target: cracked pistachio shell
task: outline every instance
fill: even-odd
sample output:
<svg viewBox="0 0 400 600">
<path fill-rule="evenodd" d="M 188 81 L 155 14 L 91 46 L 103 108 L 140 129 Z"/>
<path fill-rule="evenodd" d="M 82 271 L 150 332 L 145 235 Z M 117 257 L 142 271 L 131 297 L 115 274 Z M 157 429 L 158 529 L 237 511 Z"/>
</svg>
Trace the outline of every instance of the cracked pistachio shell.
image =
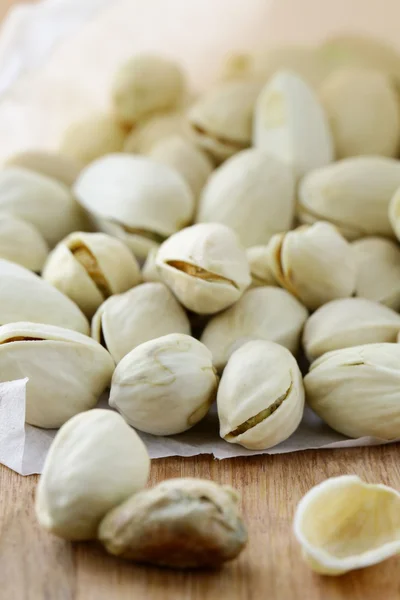
<svg viewBox="0 0 400 600">
<path fill-rule="evenodd" d="M 398 245 L 390 240 L 376 237 L 368 237 L 356 241 L 352 243 L 353 251 L 356 259 L 357 267 L 357 273 L 356 296 L 362 297 L 379 302 L 395 310 L 400 310 L 400 249 Z"/>
<path fill-rule="evenodd" d="M 25 322 L 7 324 L 0 327 L 0 381 L 5 382 L 27 377 L 26 408 L 25 420 L 29 424 L 45 428 L 58 428 L 74 415 L 94 407 L 103 391 L 110 383 L 115 364 L 108 352 L 99 344 L 85 335 L 56 326 Z"/>
<path fill-rule="evenodd" d="M 266 152 L 253 148 L 239 152 L 214 171 L 204 188 L 201 195 L 197 216 L 197 222 L 217 222 L 227 225 L 234 230 L 245 247 L 266 243 L 274 233 L 290 229 L 293 223 L 295 206 L 295 184 L 292 171 L 288 165 Z"/>
<path fill-rule="evenodd" d="M 336 226 L 347 239 L 352 240 L 372 235 L 380 235 L 390 237 L 394 237 L 388 214 L 389 204 L 394 194 L 400 185 L 400 161 L 390 158 L 369 156 L 347 158 L 320 169 L 316 169 L 304 177 L 300 184 L 297 209 L 300 221 L 304 223 L 312 223 L 319 220 L 329 221 Z"/>
<path fill-rule="evenodd" d="M 103 156 L 112 153 L 122 151 L 127 135 L 127 130 L 110 115 L 105 115 L 101 114 L 88 117 L 85 119 L 71 124 L 65 132 L 60 147 L 60 152 L 66 156 L 78 161 L 82 164 L 86 165 Z"/>
<path fill-rule="evenodd" d="M 265 85 L 258 97 L 254 112 L 253 133 L 253 145 L 257 148 L 267 151 L 293 168 L 296 178 L 300 178 L 309 171 L 328 164 L 334 160 L 333 142 L 326 115 L 314 92 L 299 76 L 289 71 L 280 71 Z"/>
<path fill-rule="evenodd" d="M 120 122 L 129 125 L 133 125 L 150 113 L 175 107 L 181 100 L 186 87 L 185 76 L 179 65 L 175 62 L 157 55 L 147 54 L 141 54 L 131 58 L 121 65 L 115 75 L 111 92 L 114 112 Z"/>
<path fill-rule="evenodd" d="M 252 81 L 228 81 L 220 83 L 203 94 L 191 108 L 188 112 L 188 119 L 194 141 L 199 146 L 210 153 L 216 161 L 220 162 L 251 145 L 253 108 L 260 90 L 260 83 Z"/>
<path fill-rule="evenodd" d="M 344 475 L 325 480 L 307 492 L 298 504 L 294 519 L 294 533 L 301 546 L 303 557 L 311 568 L 318 573 L 328 575 L 340 575 L 347 572 L 376 564 L 400 552 L 400 494 L 392 488 L 381 484 L 371 484 L 363 482 L 360 478 L 354 475 Z"/>
<path fill-rule="evenodd" d="M 85 334 L 89 333 L 89 324 L 86 318 L 76 304 L 50 284 L 30 271 L 15 263 L 0 259 L 0 323 L 4 324 L 22 321 L 30 321 L 36 323 L 44 323 L 70 329 Z"/>
<path fill-rule="evenodd" d="M 349 297 L 353 294 L 356 284 L 356 264 L 351 245 L 347 242 L 334 226 L 328 223 L 318 222 L 310 226 L 302 226 L 292 231 L 275 235 L 270 241 L 267 249 L 269 256 L 271 270 L 274 276 L 281 286 L 285 288 L 295 296 L 310 310 L 314 310 L 326 303 L 337 298 Z"/>
<path fill-rule="evenodd" d="M 140 269 L 135 257 L 123 242 L 106 234 L 76 232 L 71 234 L 52 251 L 45 265 L 42 276 L 47 281 L 53 285 L 77 304 L 88 318 L 91 318 L 97 309 L 109 296 L 127 291 L 139 283 L 141 278 Z"/>
<path fill-rule="evenodd" d="M 47 455 L 36 493 L 36 515 L 40 525 L 52 533 L 69 540 L 86 540 L 96 538 L 98 526 L 102 519 L 109 511 L 145 486 L 148 478 L 150 461 L 146 448 L 134 430 L 114 411 L 99 409 L 94 409 L 75 416 L 64 425 L 56 435 Z"/>
<path fill-rule="evenodd" d="M 84 213 L 79 205 L 75 200 L 67 186 L 51 178 L 22 167 L 4 167 L 0 172 L 0 213 L 6 213 L 29 222 L 36 227 L 51 248 L 71 232 L 81 229 L 86 225 Z"/>
<path fill-rule="evenodd" d="M 379 155 L 391 157 L 396 157 L 398 152 L 400 135 L 400 121 L 399 102 L 395 88 L 390 78 L 381 72 L 368 69 L 347 68 L 334 72 L 324 83 L 320 91 L 320 97 L 329 119 L 334 141 L 336 157 L 340 159 L 353 156 L 364 155 Z"/>
<path fill-rule="evenodd" d="M 152 248 L 149 252 L 145 261 L 142 268 L 142 278 L 144 282 L 158 282 L 162 281 L 161 276 L 157 268 L 156 261 L 157 254 L 158 250 L 157 248 Z"/>
<path fill-rule="evenodd" d="M 156 258 L 156 263 L 163 280 L 171 289 L 180 302 L 187 308 L 199 314 L 212 314 L 228 307 L 238 300 L 251 282 L 248 262 L 244 251 L 240 245 L 236 235 L 229 227 L 215 223 L 193 225 L 173 235 L 161 245 Z"/>
<path fill-rule="evenodd" d="M 363 298 L 345 298 L 329 302 L 314 312 L 306 322 L 303 333 L 303 346 L 310 362 L 327 352 L 337 349 L 365 344 L 383 342 L 395 342 L 400 328 L 400 315 L 386 306 Z"/>
<path fill-rule="evenodd" d="M 323 355 L 312 364 L 309 372 L 304 379 L 307 401 L 311 408 L 331 427 L 340 433 L 352 438 L 370 436 L 385 440 L 400 439 L 400 345 L 391 343 L 375 343 L 336 350 Z"/>
<path fill-rule="evenodd" d="M 302 418 L 304 407 L 304 391 L 301 372 L 293 355 L 283 346 L 264 340 L 254 340 L 243 345 L 231 355 L 222 375 L 217 395 L 217 404 L 221 437 L 229 443 L 235 443 L 250 449 L 266 449 L 274 446 L 287 439 L 297 428 Z"/>
<path fill-rule="evenodd" d="M 231 354 L 246 342 L 259 339 L 272 341 L 284 346 L 294 353 L 297 351 L 303 326 L 308 316 L 307 309 L 295 298 L 285 290 L 275 287 L 266 286 L 248 290 L 237 303 L 225 311 L 213 317 L 207 324 L 201 337 L 201 341 L 208 347 L 213 356 L 214 366 L 220 371 L 224 368 Z"/>
<path fill-rule="evenodd" d="M 170 290 L 162 283 L 144 283 L 123 294 L 114 296 L 102 304 L 94 316 L 92 323 L 92 337 L 105 346 L 117 363 L 132 350 L 141 344 L 150 340 L 174 333 L 190 334 L 190 324 L 187 314 L 175 298 Z"/>
<path fill-rule="evenodd" d="M 139 123 L 132 130 L 126 139 L 124 146 L 124 151 L 129 153 L 140 154 L 149 154 L 157 143 L 173 135 L 178 135 L 184 138 L 189 137 L 189 130 L 184 112 L 181 108 L 180 110 L 171 111 L 153 114 Z"/>
<path fill-rule="evenodd" d="M 251 287 L 276 286 L 278 285 L 270 266 L 267 246 L 260 245 L 251 247 L 246 250 L 246 255 L 249 263 L 252 282 Z"/>
<path fill-rule="evenodd" d="M 211 353 L 202 343 L 188 335 L 175 333 L 148 341 L 138 346 L 123 358 L 117 366 L 113 375 L 109 402 L 111 407 L 116 408 L 132 426 L 142 431 L 156 435 L 172 435 L 188 430 L 204 417 L 215 399 L 218 382 L 218 378 L 212 363 Z"/>
<path fill-rule="evenodd" d="M 25 168 L 46 176 L 57 180 L 69 187 L 73 185 L 82 167 L 81 163 L 61 154 L 37 150 L 36 152 L 32 150 L 19 153 L 12 156 L 6 162 L 6 166 L 15 166 Z"/>
<path fill-rule="evenodd" d="M 83 170 L 74 187 L 75 194 L 82 205 L 99 219 L 107 233 L 123 238 L 139 258 L 145 258 L 149 250 L 190 222 L 194 209 L 194 198 L 189 188 L 180 175 L 170 168 L 146 157 L 123 154 L 113 154 L 96 161 Z"/>
<path fill-rule="evenodd" d="M 26 268 L 36 272 L 40 272 L 48 254 L 48 246 L 39 231 L 30 223 L 21 219 L 15 218 L 6 214 L 0 214 L 0 258 L 16 263 Z"/>
<path fill-rule="evenodd" d="M 247 532 L 238 508 L 238 496 L 235 490 L 229 486 L 218 484 L 212 481 L 192 478 L 174 478 L 160 483 L 152 489 L 144 490 L 130 498 L 110 512 L 100 524 L 98 536 L 108 552 L 114 555 L 140 562 L 176 568 L 214 567 L 237 557 L 247 543 Z"/>
</svg>

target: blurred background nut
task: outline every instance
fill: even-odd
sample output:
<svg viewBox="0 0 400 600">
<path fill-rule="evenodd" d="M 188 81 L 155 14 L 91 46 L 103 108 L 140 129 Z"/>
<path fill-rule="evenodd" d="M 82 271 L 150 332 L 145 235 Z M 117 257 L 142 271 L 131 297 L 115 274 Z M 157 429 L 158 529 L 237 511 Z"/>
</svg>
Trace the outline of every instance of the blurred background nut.
<svg viewBox="0 0 400 600">
<path fill-rule="evenodd" d="M 270 266 L 267 246 L 260 245 L 247 248 L 246 255 L 249 263 L 252 281 L 251 287 L 273 286 L 277 286 L 278 284 L 274 276 Z"/>
<path fill-rule="evenodd" d="M 206 326 L 200 340 L 209 348 L 213 356 L 214 365 L 219 372 L 224 368 L 231 354 L 245 343 L 251 340 L 261 339 L 273 341 L 286 347 L 293 353 L 297 351 L 303 326 L 308 316 L 307 309 L 295 298 L 285 290 L 275 287 L 259 287 L 245 292 L 240 300 L 227 310 L 213 317 Z"/>
<path fill-rule="evenodd" d="M 116 368 L 113 376 L 109 404 L 120 412 L 128 422 L 139 430 L 156 435 L 173 435 L 189 429 L 206 415 L 216 396 L 218 378 L 212 363 L 211 353 L 201 342 L 187 335 L 181 334 L 171 334 L 146 342 L 138 346 L 123 358 Z"/>
<path fill-rule="evenodd" d="M 205 223 L 191 226 L 173 235 L 161 245 L 156 258 L 156 263 L 163 280 L 171 289 L 180 302 L 187 308 L 200 314 L 211 314 L 226 308 L 237 301 L 251 282 L 248 262 L 244 251 L 240 245 L 236 235 L 229 227 L 216 223 Z"/>
<path fill-rule="evenodd" d="M 332 301 L 319 308 L 306 322 L 303 334 L 303 345 L 307 356 L 311 361 L 332 350 L 371 343 L 384 342 L 395 342 L 400 328 L 400 315 L 384 305 L 362 298 L 345 298 Z"/>
<path fill-rule="evenodd" d="M 397 239 L 400 240 L 400 186 L 394 192 L 389 204 L 389 218 L 391 226 Z"/>
<path fill-rule="evenodd" d="M 266 243 L 274 233 L 290 229 L 294 220 L 295 184 L 291 168 L 268 153 L 255 149 L 249 149 L 238 153 L 214 171 L 202 192 L 197 215 L 197 222 L 218 222 L 233 228 L 244 247 Z"/>
<path fill-rule="evenodd" d="M 73 417 L 57 433 L 47 455 L 36 493 L 36 514 L 39 524 L 52 533 L 69 540 L 84 540 L 96 538 L 98 525 L 106 513 L 146 485 L 150 466 L 150 461 L 146 448 L 136 433 L 117 413 L 108 410 L 94 409 Z"/>
<path fill-rule="evenodd" d="M 139 562 L 175 568 L 215 567 L 238 556 L 247 543 L 247 531 L 239 512 L 237 493 L 228 486 L 222 486 L 212 481 L 188 478 L 177 478 L 164 481 L 151 489 L 140 492 L 129 499 L 106 515 L 99 527 L 98 537 L 109 553 Z"/>
<path fill-rule="evenodd" d="M 44 279 L 53 285 L 76 303 L 88 318 L 91 318 L 97 309 L 109 296 L 126 291 L 139 283 L 141 278 L 139 265 L 128 247 L 121 241 L 106 234 L 76 232 L 71 234 L 52 251 L 46 263 L 42 274 Z"/>
<path fill-rule="evenodd" d="M 250 449 L 265 449 L 276 445 L 288 438 L 297 428 L 303 416 L 304 404 L 304 391 L 301 372 L 293 355 L 283 346 L 264 340 L 254 340 L 243 345 L 231 355 L 222 375 L 217 396 L 217 403 L 221 437 L 230 443 L 235 443 Z"/>
<path fill-rule="evenodd" d="M 152 150 L 154 146 L 163 140 L 173 135 L 178 135 L 184 138 L 189 138 L 189 130 L 183 109 L 175 110 L 152 114 L 138 123 L 131 131 L 126 139 L 124 146 L 124 151 L 129 153 L 140 154 L 149 154 Z"/>
<path fill-rule="evenodd" d="M 59 154 L 39 150 L 35 151 L 28 151 L 15 154 L 6 161 L 6 166 L 13 166 L 22 167 L 37 172 L 46 176 L 51 177 L 70 187 L 73 185 L 82 167 L 80 163 L 69 157 Z"/>
<path fill-rule="evenodd" d="M 102 304 L 94 316 L 92 323 L 92 337 L 105 346 L 117 363 L 129 352 L 144 342 L 172 333 L 190 334 L 190 324 L 187 314 L 175 298 L 170 290 L 162 283 L 145 283 L 134 288 L 126 293 L 114 296 Z"/>
<path fill-rule="evenodd" d="M 40 272 L 48 254 L 48 246 L 39 231 L 30 223 L 5 214 L 0 214 L 0 258 L 14 262 L 26 268 L 36 272 Z"/>
</svg>

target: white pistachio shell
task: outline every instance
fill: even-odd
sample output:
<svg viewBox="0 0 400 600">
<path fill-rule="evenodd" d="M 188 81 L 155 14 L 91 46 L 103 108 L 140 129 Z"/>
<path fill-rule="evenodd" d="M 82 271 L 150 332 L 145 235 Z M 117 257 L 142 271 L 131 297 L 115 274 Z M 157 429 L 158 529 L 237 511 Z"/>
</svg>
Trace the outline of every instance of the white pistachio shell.
<svg viewBox="0 0 400 600">
<path fill-rule="evenodd" d="M 86 224 L 82 209 L 72 196 L 70 190 L 63 184 L 49 177 L 21 167 L 6 167 L 0 171 L 0 213 L 6 213 L 29 222 L 37 228 L 51 248 L 71 232 L 84 228 Z"/>
<path fill-rule="evenodd" d="M 71 234 L 52 251 L 45 265 L 42 276 L 47 281 L 53 285 L 76 303 L 88 318 L 91 318 L 97 309 L 109 296 L 127 291 L 139 283 L 141 278 L 140 269 L 135 257 L 123 242 L 106 234 L 76 232 Z"/>
<path fill-rule="evenodd" d="M 297 428 L 302 418 L 304 407 L 304 391 L 301 372 L 293 355 L 283 346 L 264 340 L 257 340 L 246 343 L 232 354 L 223 373 L 217 393 L 217 403 L 221 437 L 230 443 L 235 443 L 250 449 L 265 449 L 276 445 L 288 438 Z"/>
<path fill-rule="evenodd" d="M 395 191 L 390 201 L 389 206 L 389 216 L 390 224 L 398 241 L 400 238 L 400 186 Z"/>
<path fill-rule="evenodd" d="M 328 164 L 334 160 L 333 142 L 326 115 L 316 96 L 311 88 L 295 73 L 287 71 L 280 71 L 266 84 L 259 96 L 255 107 L 253 129 L 253 145 L 257 148 L 267 151 L 291 166 L 298 179 L 311 170 Z"/>
<path fill-rule="evenodd" d="M 237 303 L 222 313 L 213 317 L 206 326 L 200 340 L 209 348 L 213 356 L 214 366 L 220 371 L 224 368 L 229 358 L 233 352 L 248 341 L 260 339 L 272 341 L 284 346 L 294 353 L 297 351 L 303 326 L 308 316 L 307 309 L 295 298 L 285 290 L 275 287 L 260 287 L 246 291 Z"/>
<path fill-rule="evenodd" d="M 132 130 L 126 139 L 124 146 L 124 151 L 129 153 L 140 154 L 148 154 L 153 150 L 154 146 L 168 137 L 175 135 L 185 138 L 190 138 L 190 133 L 184 111 L 183 109 L 153 114 L 137 124 Z"/>
<path fill-rule="evenodd" d="M 400 552 L 400 494 L 392 488 L 381 484 L 371 484 L 363 482 L 360 478 L 354 475 L 344 475 L 326 480 L 309 490 L 298 504 L 294 519 L 294 533 L 301 546 L 304 558 L 313 571 L 326 575 L 337 575 L 376 564 Z"/>
<path fill-rule="evenodd" d="M 27 377 L 26 408 L 25 420 L 29 424 L 45 428 L 58 428 L 74 415 L 94 407 L 101 394 L 110 383 L 115 364 L 108 352 L 99 344 L 87 336 L 59 327 L 26 322 L 6 324 L 0 327 L 0 381 L 5 382 Z"/>
<path fill-rule="evenodd" d="M 261 245 L 248 248 L 247 247 L 246 254 L 249 264 L 252 281 L 251 287 L 273 286 L 277 286 L 278 284 L 270 267 L 269 254 L 266 246 Z"/>
<path fill-rule="evenodd" d="M 346 298 L 332 301 L 322 306 L 312 314 L 305 324 L 303 335 L 303 344 L 307 357 L 312 361 L 327 352 L 337 349 L 365 344 L 383 342 L 396 342 L 397 335 L 400 330 L 400 315 L 386 306 L 363 298 Z"/>
<path fill-rule="evenodd" d="M 190 323 L 186 313 L 175 298 L 170 290 L 162 283 L 145 283 L 123 294 L 114 296 L 102 304 L 94 316 L 92 323 L 92 337 L 105 346 L 117 363 L 127 354 L 139 345 L 150 340 L 172 333 L 190 334 Z"/>
<path fill-rule="evenodd" d="M 170 334 L 165 336 L 145 342 L 126 355 L 117 366 L 113 376 L 109 404 L 120 412 L 128 422 L 139 430 L 156 435 L 174 435 L 189 429 L 204 417 L 215 399 L 218 381 L 212 362 L 211 353 L 201 342 L 185 334 Z"/>
<path fill-rule="evenodd" d="M 152 248 L 148 253 L 147 257 L 143 265 L 142 270 L 142 278 L 144 282 L 159 282 L 163 280 L 157 268 L 156 261 L 157 254 L 158 250 L 157 248 Z"/>
<path fill-rule="evenodd" d="M 197 222 L 217 222 L 227 225 L 234 230 L 245 247 L 266 243 L 274 233 L 290 229 L 293 223 L 295 206 L 295 181 L 290 167 L 270 154 L 254 148 L 237 153 L 214 171 L 202 192 L 197 215 Z"/>
<path fill-rule="evenodd" d="M 47 244 L 38 230 L 30 223 L 5 214 L 0 214 L 0 258 L 16 263 L 26 268 L 36 272 L 40 272 L 47 257 L 49 249 Z"/>
<path fill-rule="evenodd" d="M 355 256 L 357 267 L 357 272 L 356 295 L 362 297 L 379 302 L 395 310 L 400 310 L 400 247 L 395 243 L 386 239 L 374 237 L 368 237 L 356 241 L 352 243 L 353 252 Z"/>
<path fill-rule="evenodd" d="M 309 372 L 304 379 L 307 401 L 313 410 L 331 427 L 340 433 L 352 438 L 371 436 L 384 440 L 393 440 L 400 437 L 400 345 L 392 343 L 376 343 L 336 350 L 323 355 L 312 364 Z"/>
<path fill-rule="evenodd" d="M 32 150 L 19 153 L 12 156 L 5 162 L 6 166 L 15 166 L 25 168 L 46 176 L 57 180 L 69 187 L 73 185 L 82 167 L 80 163 L 64 155 L 55 153 L 47 152 L 39 150 L 35 151 Z"/>
<path fill-rule="evenodd" d="M 326 167 L 311 172 L 302 180 L 299 187 L 298 207 L 298 217 L 302 223 L 312 223 L 319 220 L 325 220 L 334 224 L 348 240 L 352 240 L 366 236 L 375 235 L 394 237 L 388 214 L 389 204 L 394 194 L 400 185 L 400 161 L 391 158 L 371 156 L 367 157 L 356 157 L 344 159 Z"/>
<path fill-rule="evenodd" d="M 146 157 L 120 154 L 113 154 L 96 161 L 83 170 L 74 187 L 75 194 L 83 206 L 90 212 L 109 223 L 110 227 L 106 232 L 116 234 L 115 228 L 119 228 L 130 241 L 130 247 L 137 248 L 137 255 L 141 258 L 145 258 L 150 248 L 157 246 L 160 241 L 174 233 L 190 222 L 194 209 L 194 198 L 189 188 L 180 175 L 170 168 Z"/>
<path fill-rule="evenodd" d="M 215 223 L 193 225 L 173 235 L 161 245 L 156 258 L 156 264 L 164 281 L 171 289 L 181 303 L 187 308 L 199 314 L 211 314 L 226 308 L 237 301 L 251 282 L 248 262 L 244 251 L 240 245 L 235 234 L 229 227 Z"/>
<path fill-rule="evenodd" d="M 89 324 L 86 318 L 76 304 L 50 284 L 30 271 L 15 263 L 0 259 L 0 325 L 20 321 L 30 321 L 36 323 L 45 323 L 77 331 L 84 334 L 89 334 Z"/>
<path fill-rule="evenodd" d="M 353 294 L 356 284 L 356 264 L 351 245 L 346 241 L 335 227 L 329 223 L 317 222 L 310 226 L 302 226 L 292 231 L 275 235 L 269 242 L 267 250 L 269 257 L 270 267 L 276 280 L 303 303 L 309 310 L 314 310 L 326 303 L 337 298 L 348 297 Z"/>
<path fill-rule="evenodd" d="M 124 420 L 121 416 L 110 410 L 95 409 L 78 415 L 69 420 L 56 435 L 47 455 L 41 477 L 37 488 L 35 510 L 40 525 L 52 533 L 69 540 L 84 540 L 96 538 L 97 530 L 101 520 L 109 511 L 140 490 L 146 485 L 150 466 L 150 461 L 146 448 L 136 433 Z"/>
</svg>

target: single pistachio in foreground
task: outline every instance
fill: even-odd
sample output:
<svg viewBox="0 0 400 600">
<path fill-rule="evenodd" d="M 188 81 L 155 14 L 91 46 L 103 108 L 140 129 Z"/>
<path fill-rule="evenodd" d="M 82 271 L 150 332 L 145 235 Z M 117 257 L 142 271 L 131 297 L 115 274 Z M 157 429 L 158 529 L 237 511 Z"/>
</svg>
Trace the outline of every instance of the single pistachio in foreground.
<svg viewBox="0 0 400 600">
<path fill-rule="evenodd" d="M 30 223 L 6 214 L 0 214 L 0 258 L 16 263 L 26 268 L 35 272 L 40 272 L 47 257 L 49 249 L 45 240 L 35 226 Z"/>
</svg>

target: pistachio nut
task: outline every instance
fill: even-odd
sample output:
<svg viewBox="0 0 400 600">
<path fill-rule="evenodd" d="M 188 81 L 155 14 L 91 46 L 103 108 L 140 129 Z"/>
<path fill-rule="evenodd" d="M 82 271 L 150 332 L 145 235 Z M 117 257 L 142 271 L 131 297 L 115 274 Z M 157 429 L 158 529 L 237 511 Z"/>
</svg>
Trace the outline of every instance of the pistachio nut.
<svg viewBox="0 0 400 600">
<path fill-rule="evenodd" d="M 124 151 L 129 153 L 140 154 L 149 154 L 155 145 L 168 137 L 175 135 L 185 138 L 189 138 L 189 129 L 183 110 L 170 111 L 153 114 L 137 124 L 131 131 L 126 139 L 124 146 Z"/>
<path fill-rule="evenodd" d="M 83 170 L 74 187 L 75 194 L 83 206 L 90 212 L 101 219 L 100 223 L 106 232 L 123 239 L 139 258 L 145 258 L 149 250 L 190 222 L 194 209 L 194 200 L 190 190 L 179 174 L 170 168 L 146 157 L 121 154 L 113 154 L 96 161 Z"/>
<path fill-rule="evenodd" d="M 161 275 L 158 271 L 156 263 L 156 259 L 158 248 L 152 248 L 149 252 L 145 261 L 142 268 L 142 278 L 144 282 L 158 282 L 162 281 Z"/>
<path fill-rule="evenodd" d="M 38 150 L 36 151 L 32 150 L 18 153 L 10 157 L 6 162 L 6 166 L 15 166 L 25 168 L 46 176 L 57 180 L 69 187 L 73 185 L 82 167 L 80 163 L 64 155 L 55 153 Z"/>
<path fill-rule="evenodd" d="M 48 246 L 44 239 L 38 230 L 30 223 L 6 214 L 0 214 L 0 258 L 14 262 L 26 268 L 36 272 L 40 272 L 46 259 L 48 252 Z"/>
<path fill-rule="evenodd" d="M 115 75 L 112 87 L 112 97 L 114 112 L 121 123 L 128 125 L 133 125 L 150 113 L 172 108 L 180 102 L 186 87 L 185 76 L 178 64 L 170 60 L 157 55 L 147 54 L 141 54 L 131 58 L 121 65 Z"/>
<path fill-rule="evenodd" d="M 89 324 L 86 318 L 76 304 L 50 284 L 27 269 L 17 264 L 0 258 L 0 324 L 4 324 L 22 321 L 55 325 L 85 334 L 89 334 Z"/>
<path fill-rule="evenodd" d="M 211 314 L 219 311 L 231 305 L 237 301 L 251 282 L 248 262 L 244 251 L 240 245 L 235 234 L 229 227 L 216 223 L 205 223 L 191 226 L 173 235 L 161 245 L 156 258 L 156 263 L 163 280 L 171 289 L 180 302 L 187 308 L 199 314 Z"/>
<path fill-rule="evenodd" d="M 288 165 L 266 152 L 253 148 L 239 152 L 214 171 L 204 188 L 201 195 L 197 216 L 197 222 L 217 222 L 225 224 L 234 230 L 245 247 L 266 243 L 274 233 L 289 229 L 293 223 L 295 207 L 295 184 L 292 171 Z"/>
<path fill-rule="evenodd" d="M 390 240 L 376 237 L 367 237 L 353 242 L 352 244 L 357 266 L 356 296 L 363 297 L 386 305 L 395 310 L 400 310 L 400 250 L 397 244 Z"/>
<path fill-rule="evenodd" d="M 258 97 L 254 112 L 253 133 L 253 145 L 257 148 L 267 151 L 293 168 L 296 178 L 300 178 L 309 171 L 328 164 L 334 160 L 333 142 L 326 115 L 313 90 L 298 76 L 294 73 L 289 71 L 279 71 L 264 87 Z"/>
<path fill-rule="evenodd" d="M 70 232 L 84 228 L 86 222 L 84 213 L 71 194 L 70 190 L 63 184 L 54 179 L 25 168 L 8 166 L 0 171 L 0 213 L 6 213 L 29 222 L 37 228 L 51 248 Z"/>
<path fill-rule="evenodd" d="M 139 283 L 141 278 L 140 269 L 134 256 L 126 245 L 118 239 L 102 233 L 92 233 L 74 232 L 57 245 L 50 255 L 45 265 L 42 276 L 47 281 L 53 285 L 76 303 L 88 318 L 91 318 L 97 309 L 108 297 L 128 290 Z"/>
<path fill-rule="evenodd" d="M 371 436 L 384 440 L 392 440 L 400 437 L 400 345 L 391 343 L 374 343 L 332 351 L 323 355 L 312 364 L 304 380 L 308 404 L 328 425 L 340 433 L 353 438 Z"/>
<path fill-rule="evenodd" d="M 394 192 L 393 196 L 389 203 L 389 216 L 390 224 L 398 241 L 400 238 L 400 185 Z"/>
<path fill-rule="evenodd" d="M 335 227 L 329 223 L 317 222 L 310 226 L 301 226 L 294 230 L 273 236 L 267 247 L 271 271 L 278 282 L 301 301 L 309 310 L 314 310 L 333 299 L 348 297 L 354 293 L 356 284 L 356 264 L 351 245 L 346 241 Z"/>
<path fill-rule="evenodd" d="M 174 478 L 160 483 L 152 489 L 142 491 L 130 498 L 106 515 L 99 527 L 98 537 L 109 553 L 139 562 L 177 568 L 215 567 L 238 556 L 247 543 L 247 532 L 238 509 L 238 495 L 231 487 L 206 480 L 190 478 Z"/>
<path fill-rule="evenodd" d="M 325 220 L 334 224 L 347 239 L 352 240 L 372 235 L 394 237 L 388 214 L 389 204 L 395 192 L 400 185 L 400 161 L 388 157 L 360 156 L 341 160 L 331 165 L 313 171 L 304 177 L 299 186 L 298 207 L 298 217 L 302 223 L 312 223 L 319 220 Z"/>
<path fill-rule="evenodd" d="M 320 91 L 320 97 L 329 119 L 335 146 L 335 152 L 338 159 L 361 155 L 379 155 L 391 157 L 396 157 L 399 148 L 400 130 L 400 118 L 398 96 L 390 78 L 381 72 L 368 69 L 347 68 L 336 71 L 325 81 Z"/>
<path fill-rule="evenodd" d="M 113 375 L 109 402 L 111 407 L 116 408 L 132 426 L 140 430 L 155 435 L 172 435 L 188 430 L 204 417 L 215 399 L 218 382 L 218 378 L 213 367 L 211 352 L 200 342 L 186 334 L 174 333 L 148 341 L 138 346 L 126 355 L 118 364 Z"/>
<path fill-rule="evenodd" d="M 58 428 L 74 415 L 94 407 L 100 395 L 110 383 L 115 364 L 108 352 L 99 344 L 85 335 L 56 326 L 25 322 L 7 324 L 0 327 L 0 381 L 5 382 L 19 379 L 22 374 L 29 379 L 26 392 L 26 409 L 25 420 L 29 424 L 45 428 Z"/>
<path fill-rule="evenodd" d="M 92 337 L 105 346 L 117 363 L 127 354 L 139 345 L 150 340 L 172 333 L 190 334 L 190 322 L 184 310 L 167 287 L 161 282 L 142 284 L 125 293 L 111 297 L 102 304 L 94 316 L 92 323 Z"/>
<path fill-rule="evenodd" d="M 284 346 L 294 353 L 297 351 L 303 326 L 308 316 L 306 308 L 295 298 L 285 290 L 275 287 L 266 286 L 247 290 L 237 303 L 225 311 L 213 317 L 206 326 L 200 340 L 209 348 L 213 356 L 213 363 L 219 372 L 223 369 L 232 353 L 248 341 L 260 339 L 272 341 Z"/>
<path fill-rule="evenodd" d="M 254 340 L 243 345 L 231 355 L 222 375 L 217 395 L 217 403 L 221 437 L 230 443 L 235 443 L 250 449 L 265 449 L 276 445 L 288 438 L 297 428 L 303 416 L 304 404 L 304 391 L 301 373 L 295 359 L 289 350 L 278 344 L 264 340 Z"/>
<path fill-rule="evenodd" d="M 396 342 L 397 336 L 400 330 L 400 315 L 391 309 L 376 302 L 362 298 L 345 298 L 331 301 L 318 309 L 306 322 L 303 334 L 303 346 L 310 362 L 327 352 L 342 348 L 378 342 Z"/>
<path fill-rule="evenodd" d="M 294 521 L 294 533 L 302 549 L 303 556 L 312 570 L 324 575 L 340 575 L 347 572 L 376 564 L 400 552 L 400 493 L 386 485 L 365 483 L 356 475 L 344 475 L 325 480 L 308 491 L 297 506 Z"/>
<path fill-rule="evenodd" d="M 197 145 L 210 153 L 218 163 L 238 152 L 250 146 L 251 142 L 252 120 L 254 105 L 260 90 L 260 83 L 252 81 L 228 81 L 218 84 L 203 94 L 187 113 L 193 139 Z"/>
<path fill-rule="evenodd" d="M 61 537 L 71 540 L 84 540 L 96 538 L 98 526 L 104 516 L 113 508 L 144 487 L 148 478 L 150 462 L 146 448 L 136 433 L 124 420 L 121 416 L 110 410 L 94 409 L 75 416 L 64 425 L 56 435 L 48 452 L 36 492 L 36 515 L 40 525 L 49 531 Z"/>
<path fill-rule="evenodd" d="M 249 263 L 251 276 L 252 280 L 251 287 L 274 286 L 278 285 L 270 266 L 267 246 L 260 245 L 251 247 L 246 250 L 246 255 Z"/>
</svg>

